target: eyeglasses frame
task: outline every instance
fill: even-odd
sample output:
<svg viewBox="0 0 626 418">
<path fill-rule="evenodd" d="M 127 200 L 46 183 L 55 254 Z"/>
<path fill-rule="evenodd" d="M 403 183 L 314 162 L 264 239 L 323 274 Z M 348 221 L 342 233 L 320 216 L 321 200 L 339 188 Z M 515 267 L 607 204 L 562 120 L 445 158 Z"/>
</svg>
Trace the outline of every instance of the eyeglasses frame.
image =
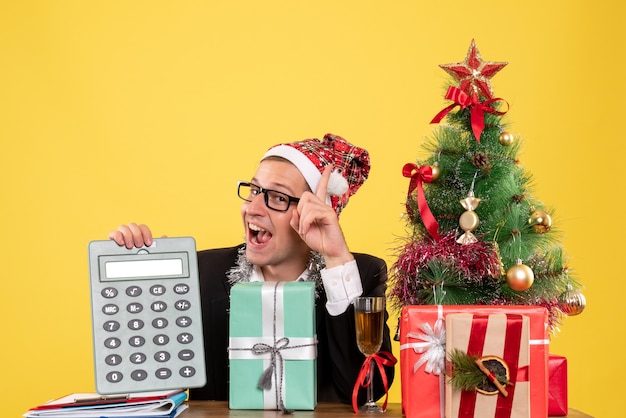
<svg viewBox="0 0 626 418">
<path fill-rule="evenodd" d="M 252 200 L 244 197 L 241 195 L 240 190 L 241 186 L 258 188 L 259 193 L 264 194 L 264 202 L 267 208 L 280 212 L 285 212 L 289 210 L 291 203 L 298 203 L 301 199 L 289 195 L 283 192 L 271 189 L 267 189 L 250 182 L 240 180 L 238 183 L 237 193 L 239 198 L 243 200 L 248 202 L 252 202 Z M 269 192 L 277 193 L 284 196 L 288 199 L 287 207 L 283 210 L 275 208 L 270 206 L 269 201 Z"/>
</svg>

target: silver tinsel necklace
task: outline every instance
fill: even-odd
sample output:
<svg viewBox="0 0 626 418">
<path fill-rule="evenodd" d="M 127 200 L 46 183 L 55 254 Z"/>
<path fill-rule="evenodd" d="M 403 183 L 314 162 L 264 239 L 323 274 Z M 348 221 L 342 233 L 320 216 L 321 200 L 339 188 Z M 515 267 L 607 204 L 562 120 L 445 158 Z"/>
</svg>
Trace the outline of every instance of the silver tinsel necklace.
<svg viewBox="0 0 626 418">
<path fill-rule="evenodd" d="M 253 271 L 254 267 L 247 259 L 245 252 L 245 245 L 238 249 L 238 256 L 236 265 L 229 270 L 227 274 L 228 280 L 231 285 L 241 282 L 249 282 Z M 307 267 L 309 271 L 309 275 L 303 280 L 308 281 L 313 281 L 316 285 L 316 298 L 319 298 L 320 291 L 323 291 L 323 285 L 321 277 L 321 271 L 325 266 L 325 262 L 323 257 L 319 252 L 311 251 Z"/>
</svg>

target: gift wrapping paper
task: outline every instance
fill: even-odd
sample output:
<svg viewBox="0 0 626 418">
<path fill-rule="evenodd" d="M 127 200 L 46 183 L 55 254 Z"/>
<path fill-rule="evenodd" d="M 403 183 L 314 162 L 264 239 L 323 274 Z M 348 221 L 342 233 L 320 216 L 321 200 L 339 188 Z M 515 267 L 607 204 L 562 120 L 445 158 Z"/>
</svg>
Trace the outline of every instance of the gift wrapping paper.
<svg viewBox="0 0 626 418">
<path fill-rule="evenodd" d="M 529 354 L 529 319 L 526 315 L 512 314 L 480 314 L 464 313 L 462 314 L 449 314 L 446 318 L 446 353 L 448 357 L 453 350 L 457 349 L 469 355 L 478 357 L 496 356 L 504 360 L 509 369 L 509 385 L 505 386 L 507 397 L 499 392 L 495 394 L 486 394 L 475 391 L 466 391 L 454 389 L 450 384 L 446 385 L 445 403 L 446 409 L 446 418 L 529 418 L 530 412 L 529 383 L 528 378 Z"/>
<path fill-rule="evenodd" d="M 531 403 L 530 418 L 545 418 L 548 414 L 548 346 L 549 342 L 548 319 L 548 310 L 542 307 L 533 306 L 433 305 L 409 305 L 402 309 L 400 323 L 400 362 L 402 406 L 406 418 L 443 418 L 445 414 L 445 379 L 443 367 L 445 356 L 445 317 L 451 313 L 469 313 L 484 314 L 509 313 L 527 315 L 530 320 L 530 363 L 529 374 Z"/>
<path fill-rule="evenodd" d="M 229 405 L 231 409 L 259 409 L 274 410 L 278 409 L 313 410 L 317 402 L 316 361 L 315 290 L 313 282 L 254 282 L 234 284 L 231 291 L 229 326 L 229 372 L 230 376 L 229 395 Z M 264 372 L 271 376 L 271 388 L 265 390 L 259 387 L 259 381 Z"/>
<path fill-rule="evenodd" d="M 567 360 L 565 357 L 553 354 L 550 354 L 548 366 L 549 372 L 548 408 L 548 414 L 551 416 L 566 416 L 568 413 L 568 385 Z"/>
</svg>

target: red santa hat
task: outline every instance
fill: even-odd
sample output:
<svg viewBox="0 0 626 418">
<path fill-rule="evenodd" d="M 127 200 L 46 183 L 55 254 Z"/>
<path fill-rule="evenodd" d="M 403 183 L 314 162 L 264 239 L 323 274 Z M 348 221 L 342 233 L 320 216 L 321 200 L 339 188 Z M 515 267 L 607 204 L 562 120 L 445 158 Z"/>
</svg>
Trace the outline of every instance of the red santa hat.
<svg viewBox="0 0 626 418">
<path fill-rule="evenodd" d="M 262 158 L 273 156 L 282 157 L 296 166 L 303 175 L 312 192 L 316 191 L 325 167 L 329 164 L 333 164 L 334 168 L 327 187 L 327 201 L 339 216 L 343 208 L 347 205 L 349 197 L 353 195 L 367 179 L 370 169 L 370 160 L 368 151 L 351 144 L 341 137 L 333 134 L 326 134 L 322 141 L 315 138 L 296 142 L 279 144 L 269 149 Z"/>
</svg>

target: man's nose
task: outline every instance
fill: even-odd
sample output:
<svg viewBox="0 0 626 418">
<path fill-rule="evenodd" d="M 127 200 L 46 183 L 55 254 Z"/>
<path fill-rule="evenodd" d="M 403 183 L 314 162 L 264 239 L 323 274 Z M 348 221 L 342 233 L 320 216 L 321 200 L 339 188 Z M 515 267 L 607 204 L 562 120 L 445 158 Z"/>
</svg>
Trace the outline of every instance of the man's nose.
<svg viewBox="0 0 626 418">
<path fill-rule="evenodd" d="M 251 198 L 249 203 L 248 204 L 248 212 L 252 212 L 257 213 L 264 211 L 265 211 L 266 207 L 265 200 L 265 193 L 259 193 L 259 194 Z"/>
</svg>

